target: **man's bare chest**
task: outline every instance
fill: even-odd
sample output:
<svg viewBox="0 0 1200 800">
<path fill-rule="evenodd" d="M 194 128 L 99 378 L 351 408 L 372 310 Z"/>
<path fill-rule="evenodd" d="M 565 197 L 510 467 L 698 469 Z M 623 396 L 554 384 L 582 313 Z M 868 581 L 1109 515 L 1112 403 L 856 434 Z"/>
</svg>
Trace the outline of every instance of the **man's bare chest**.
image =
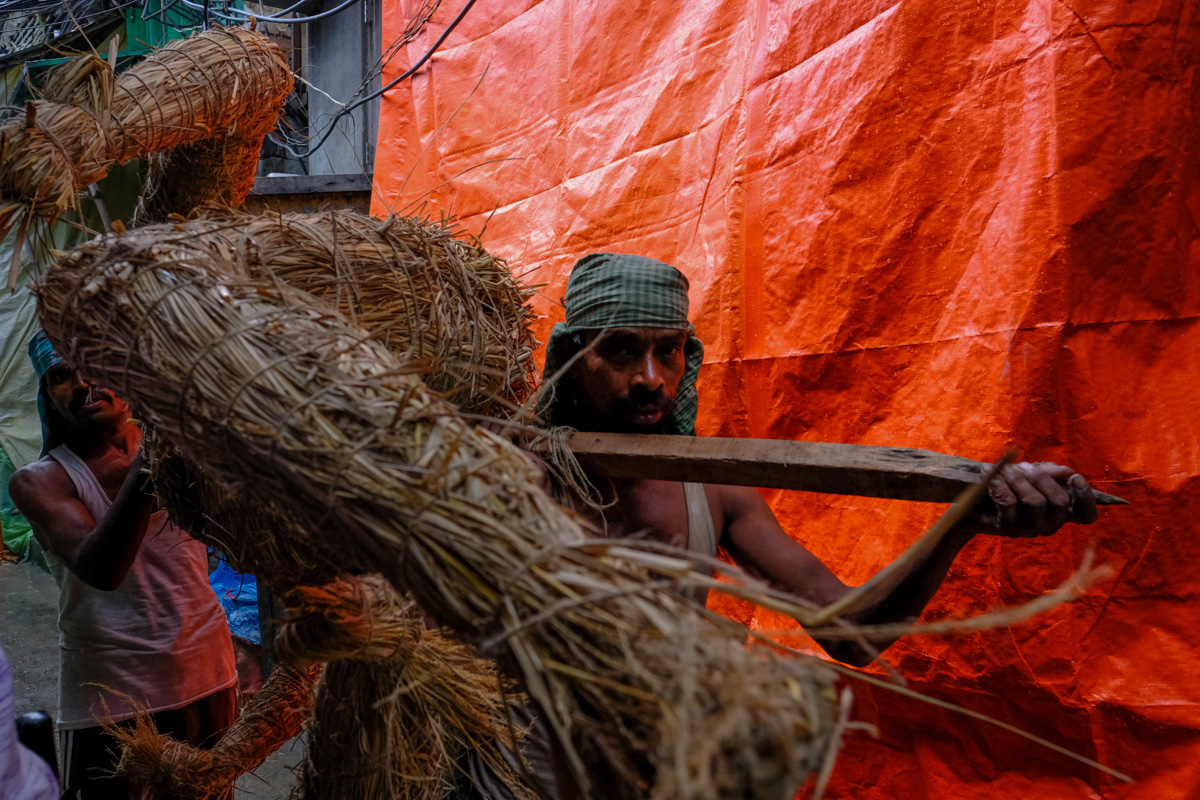
<svg viewBox="0 0 1200 800">
<path fill-rule="evenodd" d="M 115 449 L 110 449 L 106 452 L 96 455 L 92 455 L 84 459 L 86 465 L 96 478 L 110 502 L 114 501 L 128 475 L 132 462 L 132 457 L 128 454 Z"/>
<path fill-rule="evenodd" d="M 604 511 L 602 518 L 593 512 L 590 516 L 607 538 L 643 538 L 686 549 L 689 539 L 688 509 L 682 483 L 660 481 L 640 481 L 616 484 L 616 503 Z"/>
</svg>

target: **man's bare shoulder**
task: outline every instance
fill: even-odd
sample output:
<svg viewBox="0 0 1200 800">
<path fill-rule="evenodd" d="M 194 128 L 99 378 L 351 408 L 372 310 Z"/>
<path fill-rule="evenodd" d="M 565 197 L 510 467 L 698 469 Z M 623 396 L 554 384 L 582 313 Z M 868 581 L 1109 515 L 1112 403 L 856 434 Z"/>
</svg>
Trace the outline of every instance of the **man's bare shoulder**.
<svg viewBox="0 0 1200 800">
<path fill-rule="evenodd" d="M 719 536 L 723 547 L 737 546 L 746 547 L 764 538 L 772 540 L 782 533 L 782 527 L 760 491 L 754 487 L 731 485 L 705 484 L 706 494 L 715 519 L 718 523 Z M 735 542 L 730 536 L 737 538 Z"/>
<path fill-rule="evenodd" d="M 706 492 L 711 501 L 715 498 L 724 512 L 739 511 L 762 508 L 766 506 L 765 501 L 757 488 L 748 486 L 717 484 L 705 484 Z"/>
<path fill-rule="evenodd" d="M 76 496 L 75 486 L 67 472 L 57 460 L 48 455 L 15 471 L 9 479 L 9 492 L 19 504 L 22 497 L 27 497 L 32 493 L 44 494 L 60 492 L 72 497 Z"/>
</svg>

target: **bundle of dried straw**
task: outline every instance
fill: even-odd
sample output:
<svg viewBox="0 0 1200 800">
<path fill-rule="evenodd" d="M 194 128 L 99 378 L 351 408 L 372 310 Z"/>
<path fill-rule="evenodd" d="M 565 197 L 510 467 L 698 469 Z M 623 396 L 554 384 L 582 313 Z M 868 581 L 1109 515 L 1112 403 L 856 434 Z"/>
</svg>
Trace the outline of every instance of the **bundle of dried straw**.
<svg viewBox="0 0 1200 800">
<path fill-rule="evenodd" d="M 368 580 L 312 587 L 335 577 L 337 568 L 312 545 L 310 532 L 300 529 L 279 536 L 285 525 L 255 500 L 252 491 L 228 492 L 152 432 L 145 443 L 158 494 L 176 522 L 198 538 L 220 549 L 237 569 L 252 571 L 306 612 L 307 624 L 290 623 L 281 632 L 280 657 L 295 663 L 355 659 L 330 669 L 321 683 L 319 706 L 341 712 L 313 718 L 301 790 L 306 796 L 324 796 L 334 780 L 353 797 L 393 797 L 419 788 L 430 798 L 452 785 L 458 753 L 470 742 L 519 798 L 526 790 L 495 748 L 513 734 L 505 722 L 493 663 L 435 634 L 427 634 L 415 606 Z M 475 244 L 456 238 L 447 226 L 397 218 L 386 223 L 351 213 L 253 217 L 222 212 L 220 217 L 136 231 L 125 239 L 150 241 L 185 229 L 196 234 L 189 244 L 196 258 L 237 253 L 228 266 L 239 275 L 265 275 L 313 290 L 371 327 L 386 345 L 434 372 L 427 376 L 472 410 L 502 414 L 528 397 L 533 339 L 529 332 L 524 290 L 503 265 Z M 412 297 L 431 297 L 434 302 L 416 303 Z"/>
<path fill-rule="evenodd" d="M 122 754 L 114 773 L 152 791 L 155 795 L 197 800 L 223 796 L 240 776 L 257 768 L 270 754 L 299 733 L 313 706 L 314 682 L 319 668 L 305 669 L 281 665 L 276 667 L 262 688 L 242 711 L 236 722 L 211 749 L 195 747 L 159 733 L 149 714 L 141 714 L 132 724 L 120 723 L 106 726 L 121 748 Z"/>
<path fill-rule="evenodd" d="M 176 250 L 235 275 L 281 281 L 327 301 L 426 379 L 427 386 L 448 396 L 462 412 L 505 417 L 529 398 L 537 375 L 533 352 L 538 344 L 529 327 L 534 314 L 525 302 L 533 292 L 512 275 L 506 264 L 446 223 L 407 217 L 375 218 L 350 212 L 328 212 L 315 214 L 253 215 L 222 211 L 180 224 L 145 226 L 129 234 L 131 246 L 140 247 L 167 236 Z"/>
<path fill-rule="evenodd" d="M 207 161 L 203 168 L 221 170 L 223 196 L 208 198 L 238 206 L 253 186 L 262 139 L 276 123 L 282 103 L 294 84 L 284 53 L 269 38 L 249 30 L 219 27 L 166 45 L 117 77 L 107 61 L 94 54 L 67 62 L 52 75 L 44 89 L 44 97 L 0 122 L 0 237 L 18 222 L 21 240 L 31 219 L 52 220 L 75 203 L 78 191 L 103 176 L 110 167 L 134 158 L 210 139 L 227 140 L 219 149 L 223 162 Z M 213 180 L 213 176 L 197 176 L 197 181 Z"/>
<path fill-rule="evenodd" d="M 421 366 L 426 384 L 450 399 L 464 412 L 498 416 L 509 414 L 528 399 L 537 376 L 533 354 L 538 344 L 529 328 L 533 313 L 526 303 L 533 291 L 515 278 L 505 263 L 488 253 L 476 240 L 462 237 L 449 223 L 395 216 L 382 220 L 349 212 L 227 217 L 213 234 L 245 251 L 231 267 L 255 277 L 273 277 L 332 303 L 355 325 L 373 334 L 377 341 L 407 363 Z"/>
<path fill-rule="evenodd" d="M 696 585 L 743 590 L 696 573 L 688 554 L 591 538 L 577 518 L 552 502 L 539 487 L 540 474 L 512 444 L 466 423 L 449 403 L 425 387 L 409 366 L 316 298 L 271 279 L 231 278 L 228 265 L 236 252 L 196 253 L 191 232 L 158 232 L 154 237 L 103 237 L 70 254 L 38 287 L 42 326 L 73 363 L 130 399 L 156 430 L 223 486 L 251 485 L 290 530 L 309 530 L 322 558 L 381 571 L 396 587 L 411 588 L 427 611 L 490 651 L 516 672 L 553 727 L 583 793 L 599 797 L 592 767 L 611 777 L 603 796 L 660 798 L 789 797 L 821 760 L 830 732 L 833 704 L 829 675 L 813 661 L 785 660 L 743 644 L 744 630 L 688 601 L 680 589 Z"/>
</svg>

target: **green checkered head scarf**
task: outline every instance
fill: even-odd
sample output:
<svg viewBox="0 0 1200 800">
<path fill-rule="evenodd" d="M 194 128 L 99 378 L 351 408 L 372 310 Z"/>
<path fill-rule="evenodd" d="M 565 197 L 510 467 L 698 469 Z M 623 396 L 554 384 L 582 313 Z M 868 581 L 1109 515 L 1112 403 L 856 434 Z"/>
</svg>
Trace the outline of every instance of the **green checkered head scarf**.
<svg viewBox="0 0 1200 800">
<path fill-rule="evenodd" d="M 688 280 L 677 268 L 659 261 L 636 255 L 596 253 L 584 257 L 575 264 L 569 278 L 564 299 L 566 321 L 555 325 L 549 337 L 543 380 L 555 374 L 560 369 L 560 342 L 580 332 L 623 327 L 643 327 L 685 330 L 690 334 L 684 349 L 685 366 L 667 433 L 693 435 L 698 408 L 697 378 L 703 359 L 703 346 L 688 318 Z M 551 391 L 544 395 L 538 406 L 538 413 L 545 419 L 551 418 L 556 395 Z"/>
</svg>

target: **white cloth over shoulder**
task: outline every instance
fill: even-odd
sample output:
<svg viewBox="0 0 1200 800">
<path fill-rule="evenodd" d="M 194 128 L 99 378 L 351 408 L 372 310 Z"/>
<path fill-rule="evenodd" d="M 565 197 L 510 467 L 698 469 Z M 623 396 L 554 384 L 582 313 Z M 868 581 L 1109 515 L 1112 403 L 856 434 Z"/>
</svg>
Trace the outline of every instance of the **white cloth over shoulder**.
<svg viewBox="0 0 1200 800">
<path fill-rule="evenodd" d="M 0 648 L 0 800 L 56 800 L 59 795 L 59 789 L 50 766 L 38 756 L 20 744 L 16 737 L 14 687 L 11 671 L 4 653 Z"/>
</svg>

